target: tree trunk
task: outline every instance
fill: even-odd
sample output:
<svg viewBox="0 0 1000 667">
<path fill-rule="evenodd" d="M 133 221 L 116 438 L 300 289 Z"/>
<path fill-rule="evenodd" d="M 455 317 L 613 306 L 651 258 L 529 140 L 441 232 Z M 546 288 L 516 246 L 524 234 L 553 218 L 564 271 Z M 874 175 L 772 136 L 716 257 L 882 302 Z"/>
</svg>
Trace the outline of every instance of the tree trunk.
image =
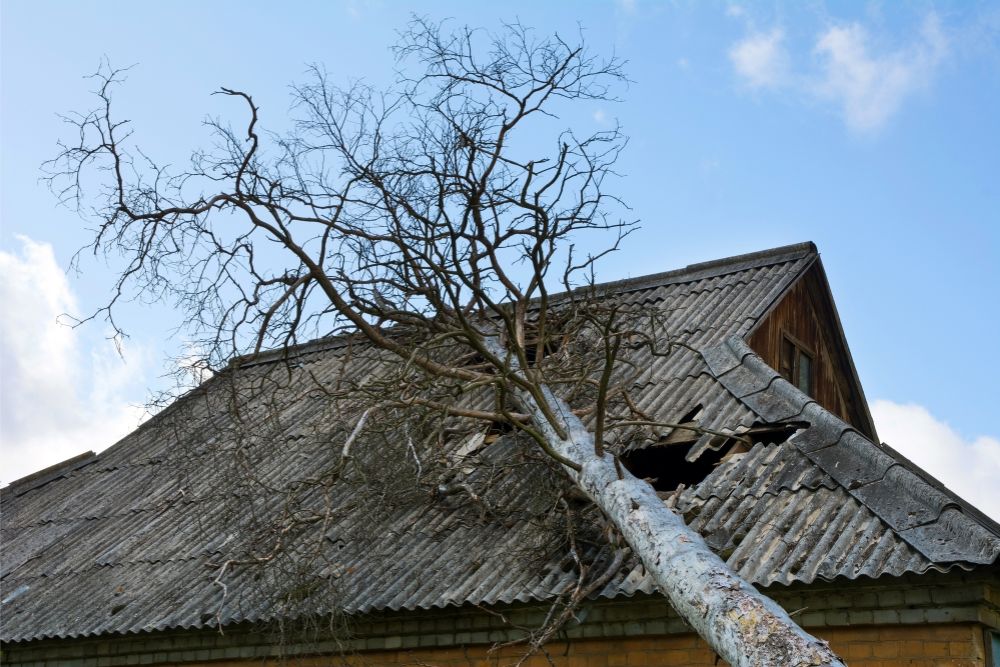
<svg viewBox="0 0 1000 667">
<path fill-rule="evenodd" d="M 617 527 L 678 614 L 724 659 L 734 666 L 757 667 L 771 666 L 844 665 L 827 644 L 803 631 L 779 605 L 759 592 L 730 569 L 727 564 L 710 550 L 700 535 L 686 525 L 682 518 L 664 504 L 650 485 L 617 466 L 609 453 L 599 457 L 595 453 L 593 436 L 562 400 L 543 386 L 543 392 L 563 423 L 566 439 L 560 438 L 531 397 L 522 393 L 517 397 L 551 445 L 560 455 L 580 465 L 580 471 L 565 468 L 579 486 Z"/>
</svg>

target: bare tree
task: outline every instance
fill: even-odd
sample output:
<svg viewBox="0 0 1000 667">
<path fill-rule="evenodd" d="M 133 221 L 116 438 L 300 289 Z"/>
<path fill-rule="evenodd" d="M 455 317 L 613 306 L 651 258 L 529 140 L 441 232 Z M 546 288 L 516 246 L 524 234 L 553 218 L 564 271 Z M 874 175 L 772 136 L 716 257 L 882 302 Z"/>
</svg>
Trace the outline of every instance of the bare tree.
<svg viewBox="0 0 1000 667">
<path fill-rule="evenodd" d="M 89 209 L 98 222 L 92 250 L 125 258 L 112 300 L 100 313 L 112 323 L 119 299 L 137 293 L 176 302 L 209 368 L 222 369 L 230 360 L 332 334 L 356 339 L 395 363 L 378 386 L 350 387 L 329 400 L 352 401 L 354 420 L 343 443 L 341 461 L 349 457 L 358 433 L 370 426 L 373 413 L 418 414 L 474 436 L 477 423 L 486 422 L 529 437 L 600 510 L 642 562 L 673 606 L 718 654 L 734 665 L 840 665 L 826 644 L 800 630 L 783 610 L 733 573 L 650 487 L 621 467 L 617 458 L 620 445 L 652 425 L 629 398 L 630 353 L 644 347 L 668 355 L 645 312 L 606 298 L 593 287 L 594 263 L 617 246 L 633 227 L 619 216 L 626 209 L 605 187 L 625 140 L 618 128 L 583 136 L 570 131 L 550 133 L 559 113 L 582 101 L 610 99 L 625 80 L 620 61 L 592 56 L 582 45 L 557 36 L 541 40 L 521 25 L 506 25 L 497 35 L 463 28 L 453 33 L 416 18 L 394 46 L 402 72 L 394 89 L 380 92 L 360 83 L 338 89 L 317 66 L 308 83 L 296 87 L 293 129 L 280 135 L 263 132 L 252 96 L 239 90 L 219 90 L 245 105 L 250 118 L 242 131 L 213 120 L 216 144 L 194 156 L 190 170 L 172 172 L 136 149 L 129 124 L 112 115 L 112 92 L 123 73 L 106 67 L 97 75 L 99 108 L 69 119 L 79 134 L 49 166 L 52 187 L 63 200 Z M 606 580 L 598 571 L 570 596 L 578 603 Z M 99 170 L 100 192 L 83 197 L 93 170 Z M 589 234 L 601 240 L 600 252 L 581 252 Z M 476 492 L 441 485 L 444 494 Z M 532 640 L 538 646 L 552 634 L 543 630 Z"/>
</svg>

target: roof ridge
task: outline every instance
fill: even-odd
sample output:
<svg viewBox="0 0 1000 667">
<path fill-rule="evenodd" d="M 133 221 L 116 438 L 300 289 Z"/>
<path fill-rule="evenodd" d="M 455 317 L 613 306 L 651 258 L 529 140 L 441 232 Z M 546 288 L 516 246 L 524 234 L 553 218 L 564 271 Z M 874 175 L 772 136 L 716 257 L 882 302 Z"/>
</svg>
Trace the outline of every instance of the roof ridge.
<svg viewBox="0 0 1000 667">
<path fill-rule="evenodd" d="M 716 379 L 739 400 L 768 422 L 805 421 L 811 425 L 792 436 L 788 441 L 891 528 L 893 532 L 932 561 L 963 560 L 947 557 L 956 555 L 959 547 L 967 547 L 964 560 L 984 564 L 995 562 L 1000 556 L 1000 526 L 892 448 L 872 441 L 788 382 L 758 356 L 741 337 L 733 336 L 719 345 L 702 351 L 703 358 Z M 977 528 L 990 536 L 982 545 L 973 545 L 972 526 L 965 526 L 968 534 L 956 536 L 944 516 L 949 508 L 957 508 Z M 900 494 L 906 494 L 912 506 L 900 507 L 897 501 Z M 925 486 L 918 491 L 911 488 L 916 482 Z M 961 536 L 969 543 L 960 544 Z"/>
<path fill-rule="evenodd" d="M 598 284 L 593 287 L 607 291 L 633 291 L 658 286 L 696 281 L 708 277 L 715 277 L 750 269 L 802 258 L 811 254 L 819 254 L 814 242 L 808 241 L 749 253 L 692 264 L 679 268 L 657 273 Z"/>
<path fill-rule="evenodd" d="M 887 443 L 882 442 L 876 445 L 897 459 L 897 464 L 906 468 L 923 479 L 927 483 L 936 489 L 951 496 L 964 512 L 971 514 L 995 535 L 1000 536 L 1000 523 L 991 518 L 976 507 L 954 492 L 934 476 L 919 466 L 910 459 Z"/>
<path fill-rule="evenodd" d="M 603 295 L 614 292 L 621 293 L 695 281 L 712 277 L 717 277 L 750 269 L 797 260 L 812 254 L 818 255 L 817 247 L 813 242 L 807 241 L 688 265 L 684 267 L 657 273 L 599 283 L 549 295 L 550 303 L 570 295 L 592 289 Z M 340 348 L 358 338 L 359 334 L 353 333 L 326 336 L 290 346 L 263 351 L 254 355 L 242 355 L 233 359 L 229 364 L 244 367 L 272 362 L 283 358 L 287 359 L 306 354 Z"/>
<path fill-rule="evenodd" d="M 67 476 L 73 472 L 98 460 L 98 456 L 93 451 L 89 450 L 12 481 L 2 488 L 0 492 L 5 498 L 10 495 L 19 496 L 48 483 Z"/>
</svg>

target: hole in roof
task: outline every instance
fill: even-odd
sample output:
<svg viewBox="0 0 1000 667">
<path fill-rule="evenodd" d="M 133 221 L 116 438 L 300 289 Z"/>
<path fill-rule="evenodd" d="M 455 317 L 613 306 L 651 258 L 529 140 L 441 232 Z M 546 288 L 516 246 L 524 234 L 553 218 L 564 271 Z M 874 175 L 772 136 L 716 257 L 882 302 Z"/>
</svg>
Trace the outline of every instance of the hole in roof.
<svg viewBox="0 0 1000 667">
<path fill-rule="evenodd" d="M 487 365 L 487 361 L 481 354 L 473 351 L 460 356 L 457 362 L 458 366 L 475 369 L 485 369 Z"/>
<path fill-rule="evenodd" d="M 629 452 L 621 456 L 621 462 L 632 474 L 640 478 L 647 479 L 656 490 L 667 492 L 675 490 L 681 483 L 688 487 L 695 486 L 705 479 L 725 457 L 735 441 L 731 440 L 728 445 L 715 449 L 708 449 L 693 461 L 687 461 L 687 455 L 697 443 L 693 442 L 654 446 Z"/>
<path fill-rule="evenodd" d="M 703 406 L 701 404 L 697 404 L 690 410 L 681 417 L 678 421 L 681 423 L 693 422 L 700 416 L 703 410 Z"/>
<path fill-rule="evenodd" d="M 483 439 L 483 445 L 487 445 L 492 443 L 504 436 L 514 432 L 515 428 L 509 421 L 490 421 Z"/>
<path fill-rule="evenodd" d="M 783 443 L 794 434 L 809 425 L 803 422 L 793 422 L 770 424 L 756 422 L 738 438 L 719 435 L 700 435 L 690 430 L 691 438 L 680 439 L 672 433 L 658 443 L 645 448 L 632 450 L 621 455 L 621 462 L 635 476 L 649 480 L 656 491 L 672 492 L 682 484 L 686 487 L 697 486 L 720 465 L 741 456 L 750 450 L 748 440 L 754 444 L 775 445 Z M 681 419 L 680 423 L 693 422 L 702 406 L 698 406 Z"/>
<path fill-rule="evenodd" d="M 658 439 L 653 442 L 653 446 L 663 446 L 681 444 L 688 444 L 699 439 L 701 433 L 698 429 L 697 417 L 702 413 L 702 405 L 699 404 L 685 413 L 678 419 L 673 422 L 679 426 L 671 428 L 660 434 Z M 644 445 L 637 443 L 632 447 L 640 448 Z"/>
<path fill-rule="evenodd" d="M 793 435 L 799 431 L 809 427 L 809 424 L 805 422 L 794 422 L 770 423 L 754 422 L 745 434 L 752 439 L 753 443 L 761 443 L 767 445 L 780 444 L 785 442 Z"/>
<path fill-rule="evenodd" d="M 541 360 L 558 352 L 561 346 L 561 341 L 553 338 L 547 338 L 543 345 L 536 339 L 530 339 L 525 342 L 525 357 L 529 365 L 534 366 Z"/>
</svg>

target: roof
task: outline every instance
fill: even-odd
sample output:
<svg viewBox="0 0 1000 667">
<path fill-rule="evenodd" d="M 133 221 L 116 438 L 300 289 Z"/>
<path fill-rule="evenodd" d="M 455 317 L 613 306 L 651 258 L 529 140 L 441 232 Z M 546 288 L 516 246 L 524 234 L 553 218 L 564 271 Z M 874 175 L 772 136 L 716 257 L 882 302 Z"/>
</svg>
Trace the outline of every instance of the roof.
<svg viewBox="0 0 1000 667">
<path fill-rule="evenodd" d="M 331 404 L 317 388 L 347 378 L 378 377 L 381 355 L 334 338 L 259 358 L 243 372 L 256 383 L 277 382 L 275 392 L 242 394 L 215 378 L 180 400 L 108 450 L 2 490 L 2 556 L 3 642 L 197 627 L 326 611 L 361 612 L 545 600 L 573 587 L 577 580 L 563 537 L 549 522 L 553 496 L 542 493 L 563 483 L 550 465 L 512 438 L 502 438 L 470 456 L 474 461 L 455 482 L 469 492 L 442 496 L 418 481 L 431 465 L 427 451 L 419 457 L 406 438 L 392 437 L 354 447 L 350 471 L 336 466 L 351 425 L 346 407 Z M 745 432 L 757 423 L 795 422 L 798 432 L 782 443 L 761 442 L 717 466 L 707 477 L 672 500 L 690 523 L 745 578 L 760 585 L 901 575 L 995 563 L 1000 552 L 1000 528 L 889 448 L 870 441 L 783 380 L 742 342 L 767 311 L 819 258 L 813 244 L 800 244 L 607 285 L 616 298 L 658 309 L 691 347 L 643 359 L 637 407 L 659 420 L 676 421 L 700 405 L 702 427 L 723 432 Z M 599 594 L 610 597 L 654 590 L 634 561 L 626 561 Z M 276 553 L 254 528 L 277 525 L 284 549 Z M 463 443 L 444 440 L 438 456 L 455 457 Z M 319 523 L 301 508 L 321 506 L 328 510 Z M 260 568 L 237 562 L 253 552 Z"/>
</svg>

